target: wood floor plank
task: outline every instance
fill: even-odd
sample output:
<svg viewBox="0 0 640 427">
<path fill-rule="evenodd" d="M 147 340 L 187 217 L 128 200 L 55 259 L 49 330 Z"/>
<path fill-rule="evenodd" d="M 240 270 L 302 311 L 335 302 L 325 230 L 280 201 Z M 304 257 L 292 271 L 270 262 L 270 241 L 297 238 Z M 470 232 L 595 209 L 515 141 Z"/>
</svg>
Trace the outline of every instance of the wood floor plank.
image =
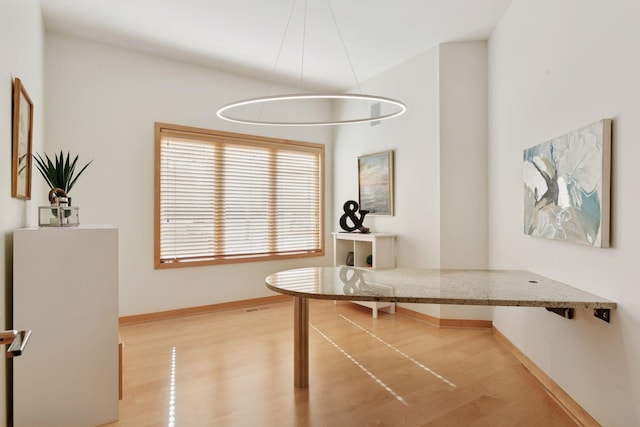
<svg viewBox="0 0 640 427">
<path fill-rule="evenodd" d="M 374 426 L 576 426 L 545 392 L 531 375 L 510 353 L 500 346 L 490 331 L 479 329 L 440 329 L 404 315 L 381 313 L 378 319 L 372 319 L 370 311 L 354 304 L 344 302 L 310 301 L 309 359 L 311 387 L 304 389 L 293 388 L 293 307 L 290 301 L 120 326 L 120 332 L 124 342 L 123 399 L 120 403 L 120 421 L 106 425 L 116 427 L 176 426 Z"/>
</svg>

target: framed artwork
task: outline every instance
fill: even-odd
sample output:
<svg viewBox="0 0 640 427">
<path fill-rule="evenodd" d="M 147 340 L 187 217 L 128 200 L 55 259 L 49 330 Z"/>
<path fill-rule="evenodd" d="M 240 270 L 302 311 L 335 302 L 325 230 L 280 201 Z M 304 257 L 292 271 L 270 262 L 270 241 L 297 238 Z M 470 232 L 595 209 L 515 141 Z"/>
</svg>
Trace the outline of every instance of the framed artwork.
<svg viewBox="0 0 640 427">
<path fill-rule="evenodd" d="M 19 78 L 14 78 L 13 123 L 12 160 L 12 197 L 23 199 L 30 199 L 31 191 L 32 159 L 33 109 L 33 104 Z"/>
<path fill-rule="evenodd" d="M 358 178 L 359 206 L 360 210 L 368 210 L 370 215 L 393 215 L 393 150 L 358 157 Z"/>
<path fill-rule="evenodd" d="M 604 119 L 574 131 L 527 149 L 523 152 L 524 172 L 524 232 L 529 235 L 597 247 L 609 247 L 611 119 Z"/>
</svg>

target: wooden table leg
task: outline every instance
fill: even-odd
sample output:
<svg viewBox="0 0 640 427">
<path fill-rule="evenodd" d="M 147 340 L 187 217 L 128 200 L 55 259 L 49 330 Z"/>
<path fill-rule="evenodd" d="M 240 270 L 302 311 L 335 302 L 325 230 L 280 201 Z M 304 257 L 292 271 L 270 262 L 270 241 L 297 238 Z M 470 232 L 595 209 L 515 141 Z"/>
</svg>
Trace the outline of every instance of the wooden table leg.
<svg viewBox="0 0 640 427">
<path fill-rule="evenodd" d="M 309 369 L 308 348 L 308 299 L 301 297 L 294 297 L 294 383 L 295 387 L 302 388 L 308 387 L 308 373 Z"/>
</svg>

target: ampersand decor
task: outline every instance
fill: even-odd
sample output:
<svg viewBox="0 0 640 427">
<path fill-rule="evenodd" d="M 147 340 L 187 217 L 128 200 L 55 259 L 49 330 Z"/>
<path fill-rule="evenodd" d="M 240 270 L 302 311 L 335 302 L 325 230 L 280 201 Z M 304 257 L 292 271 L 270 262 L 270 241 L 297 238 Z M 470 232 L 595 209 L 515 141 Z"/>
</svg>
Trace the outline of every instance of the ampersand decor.
<svg viewBox="0 0 640 427">
<path fill-rule="evenodd" d="M 368 233 L 369 229 L 363 226 L 364 219 L 369 210 L 359 210 L 359 206 L 357 202 L 352 200 L 350 200 L 344 203 L 343 209 L 345 213 L 341 216 L 340 221 L 340 225 L 342 229 L 348 232 L 352 232 L 359 229 L 362 233 Z M 349 219 L 353 225 L 347 224 Z M 357 216 L 356 212 L 360 212 L 360 217 Z"/>
</svg>

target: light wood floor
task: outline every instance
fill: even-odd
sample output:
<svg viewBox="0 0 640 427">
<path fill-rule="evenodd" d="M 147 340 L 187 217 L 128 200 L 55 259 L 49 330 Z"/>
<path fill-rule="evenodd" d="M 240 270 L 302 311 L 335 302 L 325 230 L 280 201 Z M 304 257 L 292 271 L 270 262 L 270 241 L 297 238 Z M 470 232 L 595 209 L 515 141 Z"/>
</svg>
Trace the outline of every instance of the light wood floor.
<svg viewBox="0 0 640 427">
<path fill-rule="evenodd" d="M 370 310 L 350 303 L 310 300 L 310 389 L 294 389 L 293 384 L 293 307 L 291 301 L 124 326 L 120 330 L 124 343 L 124 397 L 120 404 L 120 421 L 107 426 L 177 426 L 181 427 L 224 426 L 569 426 L 575 425 L 516 359 L 496 342 L 490 330 L 440 329 L 402 315 L 380 314 L 379 319 L 372 319 Z"/>
</svg>

